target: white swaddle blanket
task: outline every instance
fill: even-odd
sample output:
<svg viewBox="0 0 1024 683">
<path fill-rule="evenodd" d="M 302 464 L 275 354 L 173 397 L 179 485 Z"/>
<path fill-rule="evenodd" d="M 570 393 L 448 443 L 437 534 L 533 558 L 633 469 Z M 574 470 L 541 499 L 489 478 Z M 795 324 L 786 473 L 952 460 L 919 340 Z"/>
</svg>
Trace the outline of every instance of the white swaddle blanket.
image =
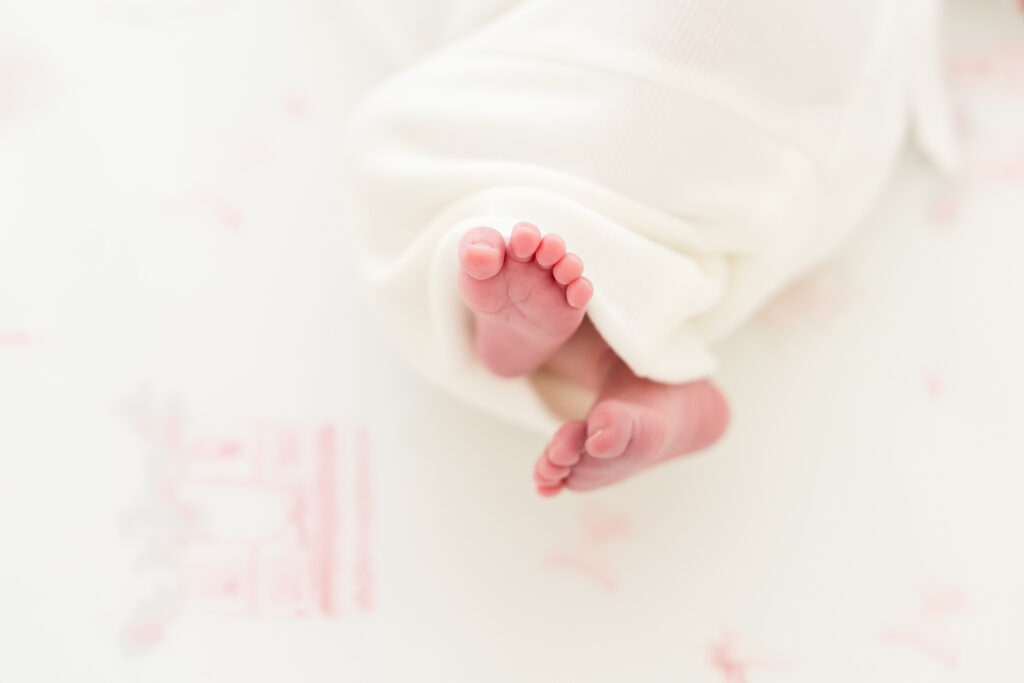
<svg viewBox="0 0 1024 683">
<path fill-rule="evenodd" d="M 430 380 L 491 412 L 547 431 L 579 408 L 564 401 L 571 389 L 550 378 L 496 379 L 473 355 L 471 317 L 456 288 L 456 243 L 467 228 L 485 224 L 506 233 L 521 219 L 565 237 L 569 250 L 581 255 L 596 291 L 587 312 L 604 338 L 637 374 L 667 383 L 705 378 L 715 370 L 713 346 L 788 282 L 824 258 L 864 219 L 887 181 L 913 130 L 934 161 L 953 164 L 949 119 L 939 76 L 938 2 L 877 0 L 786 0 L 768 3 L 752 0 L 534 0 L 517 4 L 388 79 L 367 97 L 352 118 L 346 154 L 349 220 L 372 307 L 405 356 Z"/>
</svg>

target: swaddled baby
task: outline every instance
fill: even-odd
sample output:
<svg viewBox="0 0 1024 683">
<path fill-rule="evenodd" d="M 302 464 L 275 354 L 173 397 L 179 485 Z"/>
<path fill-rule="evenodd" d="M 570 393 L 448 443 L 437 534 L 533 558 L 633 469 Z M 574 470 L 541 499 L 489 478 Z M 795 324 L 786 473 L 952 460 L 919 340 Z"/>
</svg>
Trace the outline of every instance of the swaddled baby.
<svg viewBox="0 0 1024 683">
<path fill-rule="evenodd" d="M 375 310 L 405 356 L 429 379 L 485 409 L 551 434 L 533 474 L 542 495 L 601 487 L 715 442 L 728 425 L 728 404 L 711 382 L 714 344 L 733 331 L 777 291 L 832 253 L 869 213 L 912 137 L 942 167 L 953 164 L 949 119 L 939 76 L 937 0 L 638 0 L 533 0 L 518 4 L 390 78 L 368 96 L 352 119 L 347 154 L 347 185 L 356 255 Z"/>
</svg>

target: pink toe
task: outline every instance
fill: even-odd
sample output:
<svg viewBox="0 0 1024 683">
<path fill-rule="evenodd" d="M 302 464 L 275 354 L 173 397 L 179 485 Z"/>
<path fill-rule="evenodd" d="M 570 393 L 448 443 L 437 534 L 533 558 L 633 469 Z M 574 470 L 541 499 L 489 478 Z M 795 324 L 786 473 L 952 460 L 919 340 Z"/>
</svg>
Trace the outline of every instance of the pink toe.
<svg viewBox="0 0 1024 683">
<path fill-rule="evenodd" d="M 555 234 L 549 234 L 544 236 L 534 256 L 537 263 L 544 268 L 549 268 L 562 259 L 565 255 L 565 242 L 561 237 Z"/>
<path fill-rule="evenodd" d="M 538 228 L 530 223 L 521 222 L 514 226 L 509 240 L 509 251 L 512 257 L 516 260 L 525 262 L 530 260 L 534 255 L 541 243 L 541 234 Z"/>
<path fill-rule="evenodd" d="M 633 434 L 633 421 L 631 413 L 621 405 L 611 402 L 605 402 L 595 407 L 588 418 L 587 438 L 585 444 L 586 452 L 596 458 L 612 458 L 621 455 L 625 450 Z"/>
<path fill-rule="evenodd" d="M 554 486 L 549 486 L 537 485 L 537 491 L 541 496 L 546 497 L 552 497 L 558 494 L 562 489 L 564 485 L 563 484 L 559 484 Z"/>
<path fill-rule="evenodd" d="M 559 284 L 566 285 L 579 278 L 583 272 L 583 263 L 581 258 L 574 254 L 568 253 L 552 267 L 552 273 L 555 279 Z"/>
<path fill-rule="evenodd" d="M 564 467 L 553 464 L 548 458 L 542 457 L 538 462 L 536 470 L 539 476 L 546 480 L 557 481 L 563 479 L 568 476 L 571 470 L 569 467 Z"/>
<path fill-rule="evenodd" d="M 577 308 L 584 308 L 593 296 L 593 285 L 586 277 L 581 277 L 567 284 L 566 291 L 566 299 L 570 306 Z"/>
<path fill-rule="evenodd" d="M 582 452 L 582 438 L 579 446 L 564 445 L 552 447 L 548 454 L 549 460 L 555 465 L 562 467 L 570 467 L 580 460 Z"/>
<path fill-rule="evenodd" d="M 505 249 L 504 240 L 501 234 L 489 227 L 478 227 L 468 230 L 462 237 L 459 244 L 459 260 L 461 269 L 473 279 L 484 280 L 495 276 L 501 269 L 504 261 Z"/>
<path fill-rule="evenodd" d="M 575 420 L 565 424 L 556 432 L 546 453 L 548 459 L 555 465 L 563 467 L 570 467 L 579 461 L 586 436 L 586 423 L 580 420 Z"/>
</svg>

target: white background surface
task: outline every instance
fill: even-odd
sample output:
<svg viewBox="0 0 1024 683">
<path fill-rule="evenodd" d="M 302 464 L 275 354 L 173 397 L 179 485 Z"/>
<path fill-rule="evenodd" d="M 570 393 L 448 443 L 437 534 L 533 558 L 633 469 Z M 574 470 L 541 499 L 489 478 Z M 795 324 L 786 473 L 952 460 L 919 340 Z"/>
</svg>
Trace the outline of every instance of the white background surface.
<svg viewBox="0 0 1024 683">
<path fill-rule="evenodd" d="M 391 354 L 359 305 L 338 218 L 337 145 L 345 111 L 363 86 L 344 67 L 359 51 L 358 34 L 336 7 L 313 2 L 15 2 L 0 5 L 0 681 L 354 680 L 359 681 L 987 681 L 1024 679 L 1019 653 L 1024 637 L 1024 463 L 1020 419 L 1024 337 L 1024 11 L 1007 1 L 952 5 L 949 66 L 964 135 L 965 175 L 944 182 L 912 158 L 876 216 L 835 262 L 796 286 L 722 349 L 721 384 L 734 402 L 733 429 L 716 449 L 596 494 L 542 500 L 532 492 L 531 468 L 544 437 L 512 430 L 421 385 Z M 323 486 L 324 459 L 334 463 L 336 487 Z"/>
</svg>

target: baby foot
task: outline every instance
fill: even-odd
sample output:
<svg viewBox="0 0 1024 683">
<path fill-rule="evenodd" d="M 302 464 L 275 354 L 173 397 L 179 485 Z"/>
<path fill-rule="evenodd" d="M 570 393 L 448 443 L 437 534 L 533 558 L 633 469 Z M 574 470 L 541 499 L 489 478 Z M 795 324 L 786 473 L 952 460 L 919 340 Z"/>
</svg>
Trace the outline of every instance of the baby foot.
<svg viewBox="0 0 1024 683">
<path fill-rule="evenodd" d="M 543 237 L 536 227 L 528 223 L 519 223 L 513 229 L 507 245 L 500 233 L 489 227 L 478 227 L 467 231 L 460 241 L 458 286 L 466 303 L 476 316 L 476 350 L 482 362 L 494 373 L 508 377 L 525 375 L 540 367 L 579 327 L 593 292 L 592 283 L 582 276 L 583 262 L 578 256 L 566 253 L 565 243 L 559 235 L 549 234 Z"/>
<path fill-rule="evenodd" d="M 578 491 L 585 491 L 609 485 L 659 463 L 709 446 L 721 436 L 728 422 L 728 407 L 722 395 L 707 381 L 678 385 L 666 385 L 634 377 L 629 381 L 619 384 L 592 408 L 586 420 L 569 422 L 558 430 L 537 463 L 534 475 L 539 494 L 547 496 L 555 495 L 563 488 Z"/>
</svg>

